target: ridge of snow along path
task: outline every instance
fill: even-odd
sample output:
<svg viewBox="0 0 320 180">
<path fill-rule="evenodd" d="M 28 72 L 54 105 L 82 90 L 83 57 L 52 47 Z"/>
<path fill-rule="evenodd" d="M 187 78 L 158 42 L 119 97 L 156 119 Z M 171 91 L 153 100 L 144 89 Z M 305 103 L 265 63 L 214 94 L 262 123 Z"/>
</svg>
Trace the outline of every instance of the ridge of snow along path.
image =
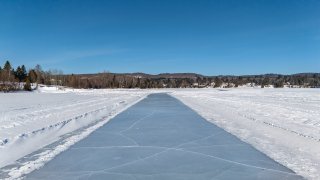
<svg viewBox="0 0 320 180">
<path fill-rule="evenodd" d="M 320 179 L 320 89 L 199 89 L 197 90 L 178 90 L 173 92 L 172 95 L 177 98 L 200 114 L 206 119 L 238 137 L 244 141 L 250 144 L 270 157 L 308 179 Z"/>
<path fill-rule="evenodd" d="M 9 165 L 18 164 L 17 160 L 29 154 L 38 150 L 47 145 L 65 138 L 64 136 L 69 135 L 69 142 L 73 131 L 81 129 L 88 134 L 96 129 L 91 127 L 104 124 L 111 118 L 148 95 L 152 91 L 134 90 L 74 90 L 68 89 L 64 91 L 60 91 L 47 88 L 40 89 L 41 93 L 0 93 L 0 168 Z M 76 138 L 71 139 L 74 143 L 86 137 L 78 133 Z M 58 147 L 62 150 L 67 148 Z M 60 153 L 55 151 L 55 154 Z"/>
</svg>

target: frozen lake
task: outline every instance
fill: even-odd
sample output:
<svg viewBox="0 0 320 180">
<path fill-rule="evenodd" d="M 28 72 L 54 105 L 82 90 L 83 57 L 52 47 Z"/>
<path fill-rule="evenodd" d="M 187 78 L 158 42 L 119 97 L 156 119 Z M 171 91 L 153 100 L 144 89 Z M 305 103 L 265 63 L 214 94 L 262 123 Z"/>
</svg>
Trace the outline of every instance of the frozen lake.
<svg viewBox="0 0 320 180">
<path fill-rule="evenodd" d="M 152 94 L 146 98 L 122 113 L 84 139 L 56 157 L 42 168 L 28 175 L 26 179 L 110 179 L 114 180 L 121 179 L 152 179 L 156 180 L 171 179 L 180 180 L 195 179 L 200 180 L 219 179 L 303 179 L 289 169 L 281 165 L 257 150 L 222 129 L 207 121 L 176 99 L 166 94 Z"/>
</svg>

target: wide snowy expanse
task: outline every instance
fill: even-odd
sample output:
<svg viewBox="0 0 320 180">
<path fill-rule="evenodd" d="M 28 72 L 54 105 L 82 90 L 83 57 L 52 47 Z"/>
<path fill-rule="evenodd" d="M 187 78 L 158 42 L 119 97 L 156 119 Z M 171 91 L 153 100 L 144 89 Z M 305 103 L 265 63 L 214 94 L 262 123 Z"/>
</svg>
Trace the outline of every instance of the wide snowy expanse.
<svg viewBox="0 0 320 180">
<path fill-rule="evenodd" d="M 145 97 L 149 94 L 159 92 L 166 92 L 180 100 L 193 109 L 209 121 L 217 125 L 252 145 L 280 163 L 309 179 L 320 179 L 320 89 L 261 89 L 255 88 L 221 89 L 174 89 L 152 90 L 76 90 L 68 89 L 60 92 L 54 88 L 41 88 L 39 92 L 27 93 L 0 93 L 0 168 L 2 167 L 0 174 L 15 178 L 32 171 L 44 165 L 48 161 L 61 152 L 67 149 L 78 141 L 86 137 L 92 132 L 106 123 L 114 116 Z"/>
<path fill-rule="evenodd" d="M 320 179 L 320 89 L 252 89 L 209 89 L 187 90 L 175 91 L 173 95 L 192 108 L 209 121 L 219 126 L 243 140 L 247 142 L 277 161 L 293 170 L 297 173 L 309 179 Z"/>
</svg>

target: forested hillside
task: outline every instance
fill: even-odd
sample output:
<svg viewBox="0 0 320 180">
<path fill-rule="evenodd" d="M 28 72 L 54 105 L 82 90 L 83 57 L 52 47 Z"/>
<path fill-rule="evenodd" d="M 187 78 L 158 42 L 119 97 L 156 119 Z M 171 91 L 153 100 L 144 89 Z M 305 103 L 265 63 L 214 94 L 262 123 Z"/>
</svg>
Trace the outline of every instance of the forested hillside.
<svg viewBox="0 0 320 180">
<path fill-rule="evenodd" d="M 40 65 L 36 65 L 36 67 L 28 69 L 23 65 L 15 67 L 7 60 L 2 67 L 0 65 L 0 91 L 28 90 L 28 91 L 32 90 L 32 87 L 36 88 L 38 84 L 61 86 L 65 86 L 75 88 L 148 88 L 202 88 L 206 87 L 221 88 L 227 88 L 243 86 L 262 87 L 260 88 L 268 87 L 283 88 L 281 87 L 300 88 L 320 88 L 320 73 L 304 73 L 289 75 L 274 74 L 256 75 L 233 76 L 229 75 L 213 76 L 208 76 L 192 73 L 169 73 L 153 75 L 142 73 L 124 73 L 124 74 L 105 72 L 94 74 L 63 74 L 62 71 L 54 70 L 50 70 L 46 71 L 42 69 Z"/>
</svg>

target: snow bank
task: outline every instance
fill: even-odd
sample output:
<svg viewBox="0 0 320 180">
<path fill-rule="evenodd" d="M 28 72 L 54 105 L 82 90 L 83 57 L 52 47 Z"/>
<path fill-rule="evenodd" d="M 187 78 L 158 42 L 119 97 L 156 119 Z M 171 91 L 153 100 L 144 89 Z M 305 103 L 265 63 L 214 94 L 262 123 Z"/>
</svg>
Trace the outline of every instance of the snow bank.
<svg viewBox="0 0 320 180">
<path fill-rule="evenodd" d="M 4 167 L 0 175 L 12 178 L 17 178 L 39 167 L 59 153 L 88 135 L 118 113 L 140 100 L 150 93 L 149 91 L 137 90 L 81 90 L 65 89 L 61 90 L 45 87 L 39 89 L 38 93 L 0 93 L 0 167 Z M 20 158 L 26 159 L 25 156 L 55 142 L 57 144 L 49 149 L 33 155 L 38 158 L 32 157 L 30 161 L 21 160 Z"/>
<path fill-rule="evenodd" d="M 217 125 L 237 136 L 244 141 L 249 143 L 259 150 L 263 152 L 280 163 L 290 168 L 299 174 L 309 179 L 320 179 L 320 89 L 196 89 L 188 90 L 175 90 L 172 94 L 212 123 Z"/>
</svg>

